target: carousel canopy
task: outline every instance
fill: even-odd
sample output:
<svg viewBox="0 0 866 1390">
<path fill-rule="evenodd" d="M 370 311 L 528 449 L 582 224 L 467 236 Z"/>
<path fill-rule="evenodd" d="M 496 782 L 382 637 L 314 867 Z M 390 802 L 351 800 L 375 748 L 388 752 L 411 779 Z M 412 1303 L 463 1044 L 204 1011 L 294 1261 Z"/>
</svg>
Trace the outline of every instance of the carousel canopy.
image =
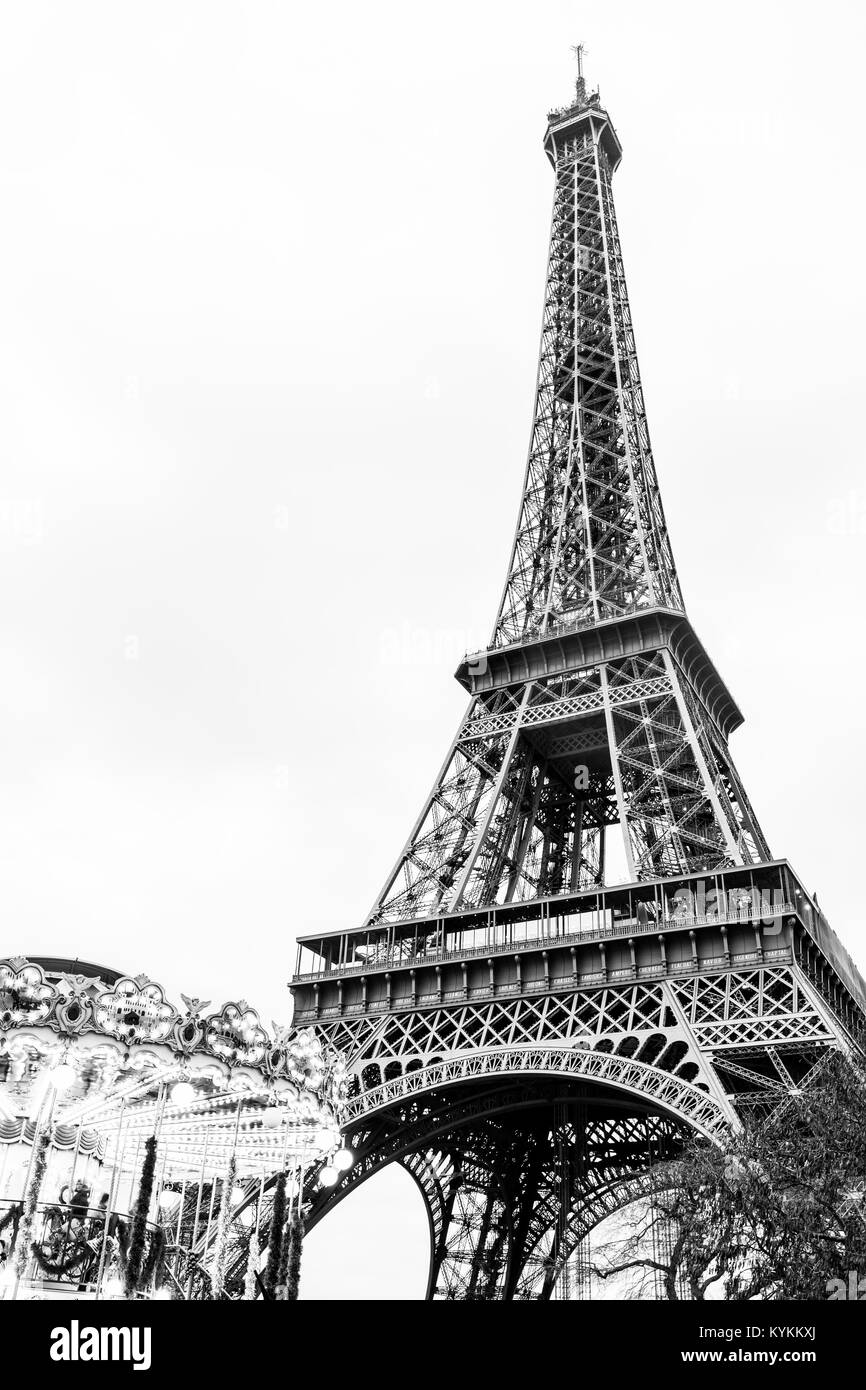
<svg viewBox="0 0 866 1390">
<path fill-rule="evenodd" d="M 36 1129 L 51 1124 L 54 1145 L 95 1151 L 122 1171 L 137 1161 L 138 1139 L 159 1130 L 163 1165 L 173 1179 L 223 1171 L 229 1154 L 235 1154 L 238 1175 L 257 1176 L 306 1164 L 337 1147 L 347 1071 L 341 1055 L 324 1048 L 311 1030 L 274 1026 L 272 1035 L 246 1000 L 231 1001 L 214 1011 L 208 1001 L 181 994 L 181 1007 L 168 1000 L 162 987 L 144 975 L 132 977 L 82 963 L 17 957 L 0 961 L 0 1143 L 31 1142 Z"/>
</svg>

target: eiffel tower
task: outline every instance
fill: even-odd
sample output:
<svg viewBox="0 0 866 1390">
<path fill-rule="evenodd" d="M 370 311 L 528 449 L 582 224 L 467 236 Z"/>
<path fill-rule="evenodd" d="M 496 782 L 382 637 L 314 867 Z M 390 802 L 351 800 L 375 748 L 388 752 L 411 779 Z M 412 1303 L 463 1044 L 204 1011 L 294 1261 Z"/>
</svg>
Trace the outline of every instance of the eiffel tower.
<svg viewBox="0 0 866 1390">
<path fill-rule="evenodd" d="M 622 149 L 610 117 L 583 77 L 581 50 L 573 102 L 549 113 L 544 143 L 555 184 L 533 431 L 510 562 L 490 645 L 462 660 L 456 675 L 469 696 L 468 710 L 402 852 L 362 927 L 301 937 L 293 990 L 296 1026 L 311 1026 L 330 1044 L 347 1052 L 353 1079 L 344 1135 L 356 1161 L 332 1188 L 314 1188 L 308 1230 L 371 1175 L 394 1161 L 411 1173 L 427 1205 L 431 1242 L 427 1298 L 525 1300 L 558 1296 L 598 1222 L 650 1189 L 653 1164 L 678 1152 L 689 1132 L 715 1137 L 751 1110 L 776 1105 L 803 1085 L 830 1048 L 859 1048 L 863 1043 L 866 988 L 851 960 L 787 861 L 773 858 L 728 750 L 743 716 L 686 615 L 651 450 L 612 191 Z"/>
</svg>

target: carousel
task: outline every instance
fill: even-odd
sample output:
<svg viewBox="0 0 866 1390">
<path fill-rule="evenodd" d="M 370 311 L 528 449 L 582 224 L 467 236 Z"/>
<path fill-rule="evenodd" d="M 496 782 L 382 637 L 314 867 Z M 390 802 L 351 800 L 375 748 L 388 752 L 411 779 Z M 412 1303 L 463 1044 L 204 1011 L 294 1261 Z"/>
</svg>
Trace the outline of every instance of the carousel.
<svg viewBox="0 0 866 1390">
<path fill-rule="evenodd" d="M 346 1065 L 308 1029 L 266 1031 L 256 1011 L 244 1001 L 230 1002 L 214 1013 L 208 1001 L 181 994 L 182 1008 L 168 1001 L 161 986 L 142 975 L 132 978 L 78 961 L 14 958 L 0 961 L 0 1299 L 296 1299 L 305 1205 L 310 1183 L 332 1184 L 353 1159 L 340 1145 L 341 1108 L 346 1094 Z"/>
</svg>

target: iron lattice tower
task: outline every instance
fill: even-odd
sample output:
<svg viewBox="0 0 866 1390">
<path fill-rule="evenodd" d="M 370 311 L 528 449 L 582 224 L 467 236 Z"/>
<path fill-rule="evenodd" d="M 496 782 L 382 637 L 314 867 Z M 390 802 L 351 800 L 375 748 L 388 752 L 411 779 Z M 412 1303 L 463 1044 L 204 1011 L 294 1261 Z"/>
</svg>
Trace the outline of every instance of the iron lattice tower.
<svg viewBox="0 0 866 1390">
<path fill-rule="evenodd" d="M 362 928 L 302 938 L 293 989 L 296 1025 L 310 1025 L 350 1055 L 355 1080 L 345 1132 L 357 1161 L 335 1188 L 315 1196 L 309 1225 L 384 1164 L 399 1161 L 414 1177 L 426 1201 L 432 1238 L 428 1297 L 480 1299 L 549 1297 L 595 1224 L 651 1185 L 653 1164 L 676 1153 L 688 1129 L 714 1136 L 750 1107 L 774 1104 L 803 1082 L 827 1048 L 861 1046 L 866 991 L 855 967 L 785 860 L 773 859 L 730 756 L 728 739 L 743 717 L 686 616 L 650 444 L 612 192 L 622 149 L 610 119 L 580 73 L 573 104 L 549 114 L 544 146 L 556 176 L 532 438 L 509 567 L 490 645 L 462 662 L 456 676 L 469 693 L 469 708 L 411 835 Z"/>
</svg>

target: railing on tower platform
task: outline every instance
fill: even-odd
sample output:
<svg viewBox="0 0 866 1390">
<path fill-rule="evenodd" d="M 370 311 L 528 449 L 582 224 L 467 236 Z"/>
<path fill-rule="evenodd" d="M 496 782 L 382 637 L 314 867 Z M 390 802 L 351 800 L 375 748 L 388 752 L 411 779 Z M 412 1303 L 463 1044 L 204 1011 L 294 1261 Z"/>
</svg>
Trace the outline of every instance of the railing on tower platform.
<svg viewBox="0 0 866 1390">
<path fill-rule="evenodd" d="M 316 938 L 300 938 L 295 984 L 330 977 L 353 977 L 373 972 L 509 953 L 524 953 L 554 945 L 564 946 L 680 930 L 761 923 L 778 931 L 782 920 L 805 910 L 807 917 L 818 914 L 784 860 L 747 869 L 732 869 L 637 885 L 605 888 L 524 903 L 506 904 L 480 912 L 466 911 L 441 917 L 374 925 L 363 929 Z"/>
</svg>

